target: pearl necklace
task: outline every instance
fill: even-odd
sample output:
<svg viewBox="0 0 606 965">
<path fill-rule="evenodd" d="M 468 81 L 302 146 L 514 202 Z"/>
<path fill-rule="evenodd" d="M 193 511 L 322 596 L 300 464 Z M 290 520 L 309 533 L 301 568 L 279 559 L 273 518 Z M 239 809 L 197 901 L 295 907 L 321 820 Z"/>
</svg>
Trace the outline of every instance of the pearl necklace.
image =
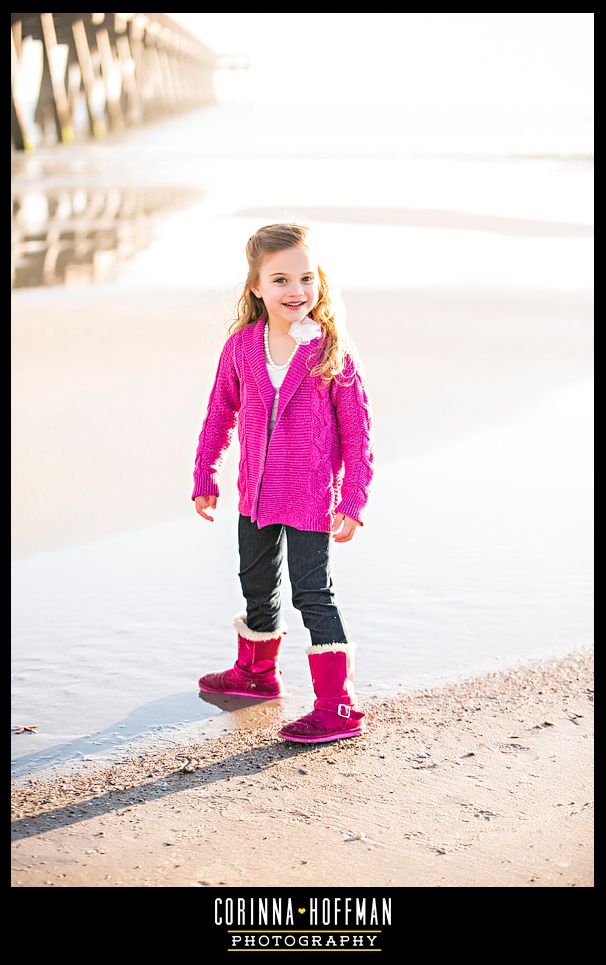
<svg viewBox="0 0 606 965">
<path fill-rule="evenodd" d="M 269 346 L 269 323 L 266 321 L 264 328 L 264 341 L 267 363 L 273 368 L 277 370 L 282 370 L 287 368 L 292 360 L 299 346 L 299 343 L 296 344 L 290 356 L 286 362 L 282 364 L 276 364 L 272 359 Z"/>
</svg>

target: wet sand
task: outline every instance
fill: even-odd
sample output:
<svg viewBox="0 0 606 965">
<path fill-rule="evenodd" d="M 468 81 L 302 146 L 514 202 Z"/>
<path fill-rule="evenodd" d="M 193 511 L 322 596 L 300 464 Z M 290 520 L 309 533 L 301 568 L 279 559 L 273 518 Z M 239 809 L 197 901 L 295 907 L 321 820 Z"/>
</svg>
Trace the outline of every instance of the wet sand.
<svg viewBox="0 0 606 965">
<path fill-rule="evenodd" d="M 363 702 L 369 730 L 360 738 L 320 745 L 293 745 L 278 739 L 275 725 L 257 727 L 158 754 L 124 760 L 111 767 L 42 780 L 21 780 L 13 791 L 13 885 L 17 887 L 211 886 L 448 887 L 593 887 L 593 659 L 590 651 L 377 702 Z"/>
<path fill-rule="evenodd" d="M 363 358 L 376 419 L 377 488 L 369 506 L 369 525 L 337 553 L 339 588 L 360 654 L 358 689 L 368 716 L 368 734 L 360 739 L 308 748 L 277 739 L 277 718 L 300 709 L 296 646 L 307 642 L 299 625 L 290 636 L 293 697 L 271 708 L 245 708 L 246 726 L 220 736 L 221 725 L 238 717 L 214 716 L 213 735 L 140 754 L 125 746 L 119 763 L 74 762 L 59 773 L 14 781 L 14 886 L 564 886 L 592 886 L 592 661 L 588 652 L 531 666 L 540 653 L 561 654 L 588 643 L 587 452 L 583 447 L 588 420 L 585 396 L 570 410 L 567 389 L 588 383 L 592 365 L 592 301 L 578 249 L 589 240 L 584 218 L 541 209 L 514 220 L 507 198 L 478 217 L 477 205 L 435 198 L 437 179 L 427 178 L 425 202 L 417 181 L 398 177 L 412 197 L 387 196 L 397 221 L 379 228 L 419 233 L 378 236 L 379 201 L 358 197 L 363 212 L 339 194 L 341 171 L 309 209 L 290 195 L 294 175 L 262 160 L 227 173 L 215 209 L 184 217 L 112 284 L 13 292 L 13 553 L 18 564 L 32 557 L 36 580 L 18 566 L 21 616 L 15 678 L 17 723 L 38 723 L 43 747 L 33 735 L 14 736 L 17 753 L 34 757 L 90 732 L 112 737 L 133 715 L 140 729 L 198 718 L 182 698 L 231 644 L 230 618 L 239 606 L 234 539 L 237 447 L 231 447 L 214 527 L 195 517 L 190 500 L 193 455 L 219 351 L 237 292 L 242 239 L 259 224 L 250 206 L 249 178 L 263 170 L 269 181 L 258 193 L 264 221 L 282 218 L 284 210 L 342 222 L 329 230 L 350 263 L 342 281 L 351 332 Z M 158 590 L 139 557 L 155 562 L 155 525 L 190 522 L 197 544 L 173 536 Z M 158 135 L 149 131 L 129 143 L 130 176 L 177 176 L 181 170 L 139 149 Z M 141 529 L 141 544 L 107 568 L 100 539 Z M 382 679 L 410 684 L 417 671 L 430 686 L 463 669 L 474 679 L 393 697 Z M 70 596 L 51 606 L 45 595 L 51 568 Z M 557 422 L 531 421 L 549 399 L 563 399 Z M 356 221 L 364 222 L 364 286 L 360 286 L 355 231 Z M 82 550 L 80 583 L 72 559 L 56 559 L 52 550 Z M 430 228 L 461 229 L 457 241 L 444 246 Z M 480 676 L 489 667 L 510 665 L 524 653 L 522 668 Z M 533 247 L 532 237 L 549 233 L 549 249 Z M 369 271 L 365 261 L 376 247 L 381 262 Z M 510 429 L 503 461 L 493 451 Z M 113 591 L 122 582 L 132 589 L 123 599 Z M 515 249 L 501 246 L 503 235 L 517 239 Z M 194 152 L 188 172 L 203 170 Z"/>
</svg>

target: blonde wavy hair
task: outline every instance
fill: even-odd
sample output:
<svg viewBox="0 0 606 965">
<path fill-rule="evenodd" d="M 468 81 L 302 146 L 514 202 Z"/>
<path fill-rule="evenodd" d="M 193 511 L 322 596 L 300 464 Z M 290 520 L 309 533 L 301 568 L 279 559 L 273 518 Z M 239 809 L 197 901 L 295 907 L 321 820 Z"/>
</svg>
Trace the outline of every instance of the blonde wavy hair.
<svg viewBox="0 0 606 965">
<path fill-rule="evenodd" d="M 301 248 L 309 250 L 317 246 L 309 225 L 292 222 L 267 225 L 260 228 L 247 240 L 246 255 L 248 263 L 248 274 L 236 306 L 236 317 L 229 327 L 228 334 L 233 334 L 250 324 L 254 324 L 262 317 L 267 317 L 267 311 L 263 300 L 255 295 L 250 286 L 258 286 L 262 263 L 265 256 L 289 248 Z M 331 296 L 329 277 L 325 270 L 318 264 L 319 286 L 319 295 L 317 303 L 309 314 L 323 329 L 323 338 L 319 345 L 321 359 L 309 374 L 321 377 L 324 383 L 328 384 L 345 370 L 347 353 L 358 363 L 355 347 L 347 332 L 344 306 L 339 296 Z"/>
</svg>

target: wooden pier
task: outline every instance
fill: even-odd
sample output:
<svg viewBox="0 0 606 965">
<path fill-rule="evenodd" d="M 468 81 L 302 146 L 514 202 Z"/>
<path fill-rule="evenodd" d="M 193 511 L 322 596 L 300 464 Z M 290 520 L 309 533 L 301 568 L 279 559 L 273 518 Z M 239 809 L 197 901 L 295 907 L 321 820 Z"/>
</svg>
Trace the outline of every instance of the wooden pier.
<svg viewBox="0 0 606 965">
<path fill-rule="evenodd" d="M 69 143 L 80 138 L 96 138 L 169 115 L 195 109 L 215 103 L 213 73 L 222 58 L 164 13 L 11 13 L 11 136 L 13 147 L 20 151 L 32 149 L 38 143 Z M 24 49 L 34 41 L 41 48 L 42 68 L 33 124 L 41 134 L 36 138 L 21 95 L 24 66 Z"/>
</svg>

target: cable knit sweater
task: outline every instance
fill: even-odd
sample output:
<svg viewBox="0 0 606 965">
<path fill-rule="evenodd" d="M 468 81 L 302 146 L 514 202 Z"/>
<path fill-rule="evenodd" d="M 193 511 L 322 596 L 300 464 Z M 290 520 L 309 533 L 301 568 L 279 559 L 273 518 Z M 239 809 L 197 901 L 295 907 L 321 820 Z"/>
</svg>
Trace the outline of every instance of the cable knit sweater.
<svg viewBox="0 0 606 965">
<path fill-rule="evenodd" d="M 269 440 L 269 423 L 276 393 L 266 367 L 263 336 L 265 321 L 264 317 L 228 337 L 222 349 L 195 456 L 193 500 L 198 495 L 219 495 L 219 476 L 237 423 L 240 446 L 238 482 L 239 512 L 257 522 L 259 528 L 279 522 L 301 530 L 329 532 L 336 513 L 342 513 L 362 523 L 373 473 L 374 453 L 372 411 L 362 375 L 349 352 L 344 372 L 324 386 L 320 376 L 310 376 L 310 371 L 319 360 L 323 336 L 299 345 L 291 361 L 280 389 L 276 421 Z"/>
</svg>

